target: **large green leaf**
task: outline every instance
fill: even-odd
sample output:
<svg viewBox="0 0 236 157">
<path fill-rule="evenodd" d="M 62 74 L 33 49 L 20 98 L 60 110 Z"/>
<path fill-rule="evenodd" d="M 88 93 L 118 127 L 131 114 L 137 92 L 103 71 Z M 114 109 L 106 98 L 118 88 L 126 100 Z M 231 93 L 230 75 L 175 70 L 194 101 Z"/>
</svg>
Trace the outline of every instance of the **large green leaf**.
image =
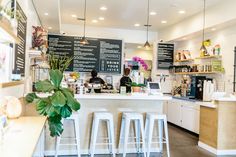
<svg viewBox="0 0 236 157">
<path fill-rule="evenodd" d="M 80 103 L 75 99 L 73 95 L 70 91 L 66 89 L 62 89 L 63 94 L 65 95 L 67 100 L 67 104 L 72 110 L 76 111 L 80 109 Z"/>
<path fill-rule="evenodd" d="M 36 100 L 37 96 L 35 93 L 30 93 L 26 95 L 25 99 L 27 103 L 32 103 L 34 100 L 35 98 Z"/>
<path fill-rule="evenodd" d="M 46 110 L 47 115 L 51 117 L 56 115 L 60 113 L 60 109 L 58 107 L 54 107 L 52 104 L 48 104 L 50 105 L 47 105 Z"/>
<path fill-rule="evenodd" d="M 58 88 L 59 88 L 62 80 L 63 76 L 62 72 L 59 70 L 50 70 L 49 75 L 50 75 L 50 79 L 53 83 L 55 87 L 56 86 Z"/>
<path fill-rule="evenodd" d="M 49 117 L 48 120 L 49 128 L 50 132 L 50 136 L 54 137 L 56 136 L 60 136 L 62 134 L 63 130 L 63 124 L 61 122 L 61 116 L 59 115 L 55 115 L 57 116 Z"/>
<path fill-rule="evenodd" d="M 66 98 L 62 92 L 61 91 L 57 91 L 56 94 L 55 92 L 51 98 L 53 106 L 58 107 L 63 107 L 66 103 Z"/>
<path fill-rule="evenodd" d="M 56 88 L 51 84 L 52 83 L 48 80 L 43 80 L 45 81 L 40 81 L 36 82 L 35 87 L 38 92 L 50 92 Z"/>
<path fill-rule="evenodd" d="M 46 115 L 47 103 L 44 99 L 42 99 L 38 101 L 36 105 L 36 109 L 39 114 L 42 115 Z"/>
<path fill-rule="evenodd" d="M 62 107 L 61 108 L 61 112 L 60 113 L 63 118 L 66 118 L 71 116 L 72 112 L 71 108 L 67 105 L 66 105 Z"/>
</svg>

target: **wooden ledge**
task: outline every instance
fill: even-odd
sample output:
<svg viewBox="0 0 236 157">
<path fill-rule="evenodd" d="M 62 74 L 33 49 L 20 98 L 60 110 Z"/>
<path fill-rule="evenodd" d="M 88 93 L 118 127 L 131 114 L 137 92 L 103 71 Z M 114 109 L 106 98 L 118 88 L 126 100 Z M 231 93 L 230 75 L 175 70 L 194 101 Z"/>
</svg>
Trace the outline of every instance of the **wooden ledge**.
<svg viewBox="0 0 236 157">
<path fill-rule="evenodd" d="M 14 81 L 2 83 L 0 83 L 0 88 L 5 88 L 19 85 L 24 84 L 24 80 L 19 80 L 21 81 Z"/>
</svg>

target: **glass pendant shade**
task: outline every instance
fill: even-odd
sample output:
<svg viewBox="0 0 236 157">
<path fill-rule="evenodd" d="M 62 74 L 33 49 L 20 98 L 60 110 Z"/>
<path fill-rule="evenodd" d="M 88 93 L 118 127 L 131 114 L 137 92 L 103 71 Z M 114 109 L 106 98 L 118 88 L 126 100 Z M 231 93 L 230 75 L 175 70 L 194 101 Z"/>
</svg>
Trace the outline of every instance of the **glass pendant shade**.
<svg viewBox="0 0 236 157">
<path fill-rule="evenodd" d="M 144 45 L 144 48 L 149 49 L 151 47 L 149 42 L 147 40 Z"/>
<path fill-rule="evenodd" d="M 207 54 L 207 50 L 203 42 L 202 45 L 200 49 L 200 50 L 205 56 Z"/>
<path fill-rule="evenodd" d="M 85 45 L 89 44 L 89 43 L 85 36 L 81 38 L 80 43 L 81 44 Z"/>
</svg>

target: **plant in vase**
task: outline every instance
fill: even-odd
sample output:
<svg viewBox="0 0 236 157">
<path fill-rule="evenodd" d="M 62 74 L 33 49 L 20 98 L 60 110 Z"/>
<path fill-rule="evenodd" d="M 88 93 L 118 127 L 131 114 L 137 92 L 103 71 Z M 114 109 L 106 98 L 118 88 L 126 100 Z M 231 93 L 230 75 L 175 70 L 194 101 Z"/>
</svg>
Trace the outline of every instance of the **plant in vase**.
<svg viewBox="0 0 236 157">
<path fill-rule="evenodd" d="M 43 27 L 39 26 L 31 26 L 33 27 L 32 40 L 32 48 L 35 49 L 41 50 L 45 48 L 46 50 L 47 41 L 46 36 L 47 38 L 47 32 Z"/>
<path fill-rule="evenodd" d="M 61 84 L 63 77 L 63 69 L 65 69 L 69 66 L 67 64 L 63 66 L 61 64 L 59 69 L 55 66 L 50 69 L 49 74 L 50 78 L 49 80 L 39 81 L 35 83 L 36 92 L 27 94 L 26 98 L 25 98 L 28 103 L 35 103 L 36 105 L 36 109 L 40 115 L 46 116 L 48 120 L 49 129 L 50 133 L 51 137 L 60 136 L 63 131 L 63 125 L 61 122 L 62 118 L 65 118 L 70 117 L 73 111 L 78 111 L 80 108 L 80 104 L 74 97 L 74 93 L 68 88 L 62 88 Z M 54 58 L 54 61 L 57 62 L 60 60 Z M 43 92 L 44 96 L 41 94 L 37 94 Z M 67 62 L 69 62 L 70 58 L 69 59 L 68 57 Z"/>
</svg>

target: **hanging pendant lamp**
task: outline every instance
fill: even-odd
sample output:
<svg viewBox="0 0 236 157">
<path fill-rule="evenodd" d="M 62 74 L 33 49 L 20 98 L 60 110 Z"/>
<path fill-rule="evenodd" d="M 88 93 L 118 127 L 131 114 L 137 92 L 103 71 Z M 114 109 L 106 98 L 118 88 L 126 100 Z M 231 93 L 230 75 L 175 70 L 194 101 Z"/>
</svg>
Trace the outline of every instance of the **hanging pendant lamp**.
<svg viewBox="0 0 236 157">
<path fill-rule="evenodd" d="M 205 39 L 205 20 L 206 16 L 205 18 L 206 10 L 206 0 L 204 0 L 204 4 L 203 17 L 203 22 L 202 37 L 202 44 L 200 50 L 202 54 L 206 55 L 207 54 L 207 50 L 204 43 Z"/>
<path fill-rule="evenodd" d="M 85 36 L 86 28 L 86 6 L 87 8 L 86 0 L 85 0 L 85 1 L 84 5 L 85 3 L 84 7 L 84 19 L 83 17 L 84 25 L 83 36 L 80 41 L 80 44 L 87 45 L 85 44 L 89 44 L 89 43 Z"/>
<path fill-rule="evenodd" d="M 147 34 L 146 35 L 147 39 L 144 45 L 144 48 L 149 49 L 151 46 L 148 40 L 148 37 L 149 33 L 148 35 L 149 31 L 149 27 L 152 25 L 149 25 L 149 10 L 150 12 L 149 8 L 149 4 L 150 0 L 148 0 L 147 13 L 147 24 L 143 26 L 146 26 L 146 32 Z"/>
</svg>

